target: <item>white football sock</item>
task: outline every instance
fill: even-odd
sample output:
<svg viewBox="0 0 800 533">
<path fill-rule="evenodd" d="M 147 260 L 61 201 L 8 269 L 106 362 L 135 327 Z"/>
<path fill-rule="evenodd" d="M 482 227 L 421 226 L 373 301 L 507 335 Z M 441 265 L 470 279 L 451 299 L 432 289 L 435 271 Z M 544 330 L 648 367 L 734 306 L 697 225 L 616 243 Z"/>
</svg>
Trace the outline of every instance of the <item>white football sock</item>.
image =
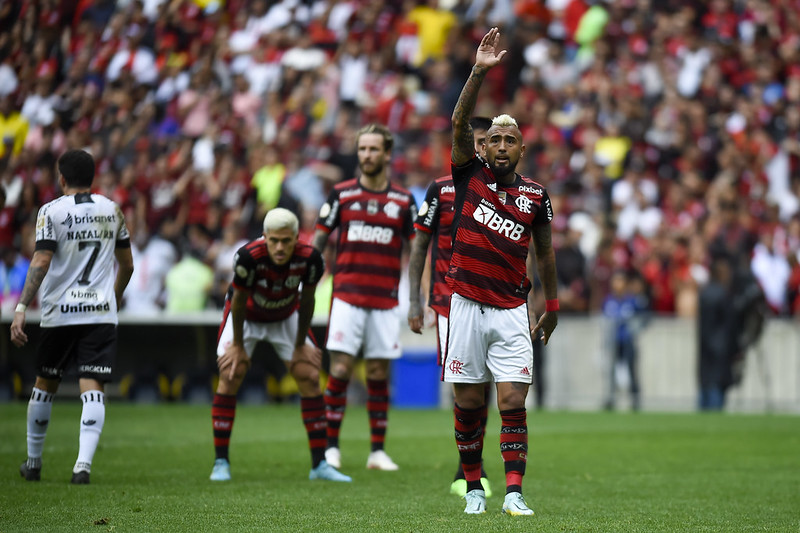
<svg viewBox="0 0 800 533">
<path fill-rule="evenodd" d="M 45 391 L 34 387 L 28 404 L 27 415 L 27 449 L 28 459 L 27 464 L 29 468 L 41 468 L 41 461 L 44 442 L 51 415 L 54 394 Z"/>
<path fill-rule="evenodd" d="M 90 471 L 92 462 L 104 424 L 105 414 L 104 396 L 103 392 L 93 390 L 82 393 L 81 398 L 83 405 L 80 426 L 79 449 L 78 457 L 73 470 L 74 474 L 80 471 Z"/>
</svg>

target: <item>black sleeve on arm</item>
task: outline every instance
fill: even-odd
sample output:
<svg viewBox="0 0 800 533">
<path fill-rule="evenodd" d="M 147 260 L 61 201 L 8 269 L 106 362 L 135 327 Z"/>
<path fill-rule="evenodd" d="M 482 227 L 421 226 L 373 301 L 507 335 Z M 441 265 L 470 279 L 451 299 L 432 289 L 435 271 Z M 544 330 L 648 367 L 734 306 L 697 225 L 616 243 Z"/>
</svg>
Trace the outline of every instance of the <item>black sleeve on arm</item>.
<svg viewBox="0 0 800 533">
<path fill-rule="evenodd" d="M 553 210 L 549 196 L 546 190 L 545 190 L 538 210 L 532 224 L 535 225 L 547 224 L 551 222 L 553 217 Z"/>
<path fill-rule="evenodd" d="M 234 267 L 233 284 L 235 288 L 242 290 L 250 290 L 253 286 L 256 270 L 256 262 L 245 245 L 238 250 L 234 257 Z"/>
<path fill-rule="evenodd" d="M 440 208 L 439 199 L 439 189 L 442 185 L 434 181 L 428 187 L 423 205 L 420 209 L 415 224 L 416 228 L 423 228 L 425 232 L 432 233 L 438 227 L 439 219 L 438 212 Z"/>
<path fill-rule="evenodd" d="M 57 248 L 57 242 L 53 240 L 40 240 L 35 243 L 35 251 L 46 251 L 55 252 Z"/>
</svg>

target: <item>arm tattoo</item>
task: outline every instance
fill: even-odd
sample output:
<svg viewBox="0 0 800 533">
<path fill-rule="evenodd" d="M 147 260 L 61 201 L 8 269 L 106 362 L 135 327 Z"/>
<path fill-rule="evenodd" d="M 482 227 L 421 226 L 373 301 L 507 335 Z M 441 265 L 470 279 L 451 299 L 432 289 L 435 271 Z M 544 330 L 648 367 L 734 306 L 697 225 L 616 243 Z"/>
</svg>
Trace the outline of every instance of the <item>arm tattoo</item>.
<svg viewBox="0 0 800 533">
<path fill-rule="evenodd" d="M 424 232 L 418 232 L 412 244 L 412 249 L 410 254 L 408 270 L 409 274 L 410 296 L 412 301 L 420 296 L 421 279 L 423 271 L 429 243 L 431 239 L 431 235 Z"/>
<path fill-rule="evenodd" d="M 462 90 L 452 115 L 453 138 L 452 159 L 455 164 L 463 164 L 474 156 L 474 148 L 473 131 L 469 123 L 470 117 L 476 105 L 479 89 L 488 69 L 481 67 L 474 66 L 469 77 Z"/>
<path fill-rule="evenodd" d="M 28 271 L 23 289 L 18 302 L 27 306 L 32 302 L 42 283 L 48 270 L 49 269 L 37 266 L 31 266 Z"/>
<path fill-rule="evenodd" d="M 544 226 L 536 226 L 532 232 L 532 238 L 535 250 L 537 251 L 537 255 L 542 252 L 552 247 L 552 237 L 549 224 Z"/>
<path fill-rule="evenodd" d="M 555 254 L 552 245 L 551 227 L 548 223 L 547 225 L 535 226 L 532 232 L 532 239 L 536 255 L 538 275 L 541 281 L 545 299 L 553 299 L 557 298 L 557 279 L 555 258 Z"/>
</svg>

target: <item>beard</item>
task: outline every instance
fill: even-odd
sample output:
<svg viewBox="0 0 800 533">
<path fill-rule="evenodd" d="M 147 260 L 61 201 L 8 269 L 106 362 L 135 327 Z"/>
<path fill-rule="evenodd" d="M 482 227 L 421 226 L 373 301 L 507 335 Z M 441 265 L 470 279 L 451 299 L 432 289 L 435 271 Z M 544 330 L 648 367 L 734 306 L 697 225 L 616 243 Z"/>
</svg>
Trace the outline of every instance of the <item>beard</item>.
<svg viewBox="0 0 800 533">
<path fill-rule="evenodd" d="M 378 162 L 371 164 L 365 169 L 365 164 L 359 161 L 359 168 L 362 174 L 367 177 L 372 178 L 382 173 L 384 169 L 384 165 L 382 162 Z"/>
<path fill-rule="evenodd" d="M 495 177 L 502 177 L 508 175 L 513 175 L 515 171 L 518 161 L 513 161 L 509 160 L 507 165 L 502 166 L 498 166 L 495 161 L 488 162 L 490 168 L 492 172 Z"/>
</svg>

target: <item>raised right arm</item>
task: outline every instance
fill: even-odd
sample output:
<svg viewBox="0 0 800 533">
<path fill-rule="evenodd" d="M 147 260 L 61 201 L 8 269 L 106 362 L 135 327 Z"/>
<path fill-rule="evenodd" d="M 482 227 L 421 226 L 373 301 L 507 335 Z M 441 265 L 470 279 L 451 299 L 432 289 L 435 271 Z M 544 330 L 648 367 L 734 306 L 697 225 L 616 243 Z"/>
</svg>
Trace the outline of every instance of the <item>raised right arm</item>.
<svg viewBox="0 0 800 533">
<path fill-rule="evenodd" d="M 506 54 L 506 50 L 498 51 L 499 37 L 499 32 L 498 28 L 492 28 L 482 39 L 476 53 L 475 63 L 469 77 L 464 86 L 452 114 L 453 143 L 451 156 L 453 164 L 460 166 L 471 160 L 475 153 L 473 134 L 469 121 L 475 107 L 480 86 L 489 69 L 498 64 L 502 58 Z"/>
</svg>

